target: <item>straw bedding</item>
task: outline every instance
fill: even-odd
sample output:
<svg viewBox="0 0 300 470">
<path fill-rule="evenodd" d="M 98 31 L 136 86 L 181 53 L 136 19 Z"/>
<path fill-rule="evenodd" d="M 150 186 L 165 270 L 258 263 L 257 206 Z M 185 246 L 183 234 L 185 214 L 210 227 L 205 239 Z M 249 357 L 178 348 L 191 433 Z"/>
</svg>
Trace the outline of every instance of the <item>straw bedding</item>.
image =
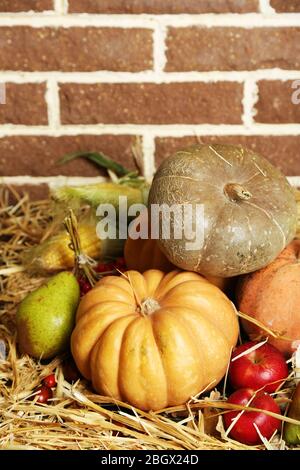
<svg viewBox="0 0 300 470">
<path fill-rule="evenodd" d="M 30 201 L 26 195 L 22 197 L 13 193 L 13 189 L 4 188 L 0 189 L 0 449 L 37 449 L 62 450 L 67 449 L 150 450 L 184 450 L 230 450 L 256 449 L 236 442 L 227 437 L 222 426 L 221 414 L 226 412 L 226 403 L 218 392 L 212 392 L 210 397 L 200 399 L 196 397 L 185 406 L 154 413 L 142 412 L 123 403 L 113 402 L 108 398 L 95 395 L 83 379 L 71 384 L 64 377 L 63 361 L 69 360 L 66 356 L 58 357 L 47 363 L 41 363 L 25 355 L 20 355 L 17 350 L 15 328 L 15 314 L 17 305 L 27 293 L 43 283 L 44 279 L 39 277 L 31 277 L 21 269 L 21 257 L 25 248 L 39 242 L 51 228 L 51 201 Z M 47 405 L 35 404 L 35 392 L 44 377 L 53 372 L 56 373 L 58 383 L 52 400 Z M 285 443 L 277 436 L 270 443 L 266 442 L 258 448 L 285 448 Z M 12 193 L 16 201 L 10 204 Z M 286 400 L 288 395 L 282 394 L 282 400 Z"/>
</svg>

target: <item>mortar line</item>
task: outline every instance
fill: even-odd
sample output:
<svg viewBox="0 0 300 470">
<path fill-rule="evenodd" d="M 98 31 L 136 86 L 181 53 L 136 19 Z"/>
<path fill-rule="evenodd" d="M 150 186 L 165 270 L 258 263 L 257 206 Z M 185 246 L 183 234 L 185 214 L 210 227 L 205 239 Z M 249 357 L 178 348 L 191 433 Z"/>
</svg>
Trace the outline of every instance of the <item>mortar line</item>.
<svg viewBox="0 0 300 470">
<path fill-rule="evenodd" d="M 50 188 L 58 187 L 66 185 L 75 186 L 95 183 L 107 181 L 107 178 L 99 176 L 95 177 L 86 177 L 66 176 L 58 175 L 60 176 L 43 177 L 39 177 L 27 175 L 22 176 L 0 176 L 0 184 L 17 185 L 30 185 L 34 186 L 42 184 L 46 184 L 50 186 Z M 292 186 L 296 187 L 300 187 L 300 176 L 286 176 Z"/>
<path fill-rule="evenodd" d="M 256 81 L 251 78 L 246 79 L 244 84 L 243 101 L 243 110 L 242 121 L 246 128 L 251 128 L 254 123 L 254 117 L 256 112 L 255 105 L 258 100 L 258 86 Z"/>
<path fill-rule="evenodd" d="M 55 12 L 48 12 L 44 13 L 37 13 L 33 15 L 29 13 L 4 13 L 0 14 L 0 26 L 12 26 L 23 25 L 31 27 L 56 27 L 60 26 L 66 28 L 73 27 L 105 27 L 128 28 L 149 28 L 154 29 L 158 21 L 163 26 L 184 27 L 196 26 L 207 27 L 236 27 L 240 28 L 269 27 L 288 27 L 300 25 L 300 13 L 296 13 L 292 14 L 288 13 L 268 14 L 257 13 L 237 14 L 213 14 L 215 13 L 203 14 L 154 15 L 144 14 L 142 15 L 136 14 L 58 14 Z"/>
<path fill-rule="evenodd" d="M 55 79 L 49 78 L 47 82 L 47 87 L 46 91 L 45 98 L 47 104 L 48 114 L 48 124 L 50 129 L 57 130 L 60 126 L 60 105 L 58 85 Z"/>
<path fill-rule="evenodd" d="M 150 179 L 153 175 L 155 170 L 155 136 L 149 132 L 147 132 L 143 134 L 143 172 L 146 179 Z"/>
<path fill-rule="evenodd" d="M 207 82 L 230 81 L 243 82 L 248 79 L 259 80 L 294 80 L 300 78 L 300 70 L 286 70 L 276 68 L 272 69 L 261 69 L 250 71 L 206 71 L 178 72 L 150 71 L 138 72 L 120 72 L 106 71 L 84 72 L 61 72 L 57 71 L 41 72 L 4 71 L 0 72 L 0 81 L 10 81 L 16 83 L 28 83 L 33 82 L 40 83 L 51 78 L 61 83 L 95 84 L 100 83 L 164 83 Z"/>
<path fill-rule="evenodd" d="M 69 13 L 69 0 L 63 0 L 64 4 L 64 13 L 67 14 Z"/>
<path fill-rule="evenodd" d="M 51 137 L 85 135 L 143 135 L 147 134 L 157 137 L 180 137 L 197 135 L 202 136 L 236 136 L 240 135 L 249 136 L 298 136 L 300 133 L 300 124 L 292 124 L 288 123 L 284 124 L 269 124 L 253 123 L 250 127 L 240 124 L 157 124 L 150 125 L 148 124 L 97 124 L 85 125 L 81 124 L 69 125 L 61 125 L 55 129 L 45 126 L 31 126 L 7 124 L 0 125 L 0 137 L 13 136 L 47 136 Z"/>
<path fill-rule="evenodd" d="M 93 177 L 86 177 L 66 176 L 62 175 L 54 176 L 38 176 L 23 175 L 19 176 L 0 176 L 0 184 L 17 185 L 35 185 L 46 184 L 52 187 L 62 186 L 67 185 L 71 185 L 76 186 L 86 184 L 90 184 L 98 182 L 102 182 L 107 180 L 107 178 L 101 176 Z"/>
<path fill-rule="evenodd" d="M 153 49 L 154 67 L 154 71 L 157 75 L 164 71 L 165 66 L 167 61 L 166 54 L 166 47 L 167 27 L 159 23 L 157 23 L 153 33 Z"/>
<path fill-rule="evenodd" d="M 54 10 L 57 15 L 58 16 L 63 15 L 67 13 L 67 4 L 66 0 L 53 0 L 54 4 Z"/>
<path fill-rule="evenodd" d="M 276 14 L 276 10 L 271 6 L 270 1 L 271 0 L 259 0 L 259 8 L 260 12 L 264 15 L 271 15 Z"/>
</svg>

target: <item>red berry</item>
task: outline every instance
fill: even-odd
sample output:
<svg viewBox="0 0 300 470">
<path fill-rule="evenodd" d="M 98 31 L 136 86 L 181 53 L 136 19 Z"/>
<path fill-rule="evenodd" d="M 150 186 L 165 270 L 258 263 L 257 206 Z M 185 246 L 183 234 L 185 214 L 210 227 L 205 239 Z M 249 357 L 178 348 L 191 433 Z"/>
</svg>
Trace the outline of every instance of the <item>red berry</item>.
<svg viewBox="0 0 300 470">
<path fill-rule="evenodd" d="M 116 267 L 115 263 L 111 262 L 113 263 L 107 263 L 106 266 L 106 272 L 108 272 L 115 271 Z"/>
<path fill-rule="evenodd" d="M 95 271 L 99 273 L 106 272 L 107 270 L 107 265 L 104 263 L 100 262 L 95 268 Z"/>
<path fill-rule="evenodd" d="M 70 359 L 63 363 L 63 374 L 66 381 L 72 383 L 72 382 L 76 382 L 79 378 L 80 380 L 80 372 L 79 372 L 73 359 Z"/>
<path fill-rule="evenodd" d="M 89 282 L 84 278 L 79 278 L 78 283 L 79 281 L 80 291 L 81 295 L 84 295 L 91 290 L 91 286 Z"/>
<path fill-rule="evenodd" d="M 47 403 L 49 399 L 51 399 L 53 395 L 52 390 L 48 387 L 44 385 L 42 385 L 42 386 L 38 388 L 36 393 L 35 396 L 36 398 L 37 396 L 36 402 L 39 403 Z"/>
<path fill-rule="evenodd" d="M 116 267 L 120 268 L 121 269 L 126 269 L 126 262 L 124 258 L 125 257 L 121 257 L 117 258 L 115 263 Z"/>
<path fill-rule="evenodd" d="M 99 273 L 105 274 L 106 273 L 110 273 L 116 269 L 116 264 L 112 262 L 113 263 L 100 263 L 96 266 L 95 271 Z"/>
<path fill-rule="evenodd" d="M 55 387 L 56 385 L 56 381 L 55 374 L 52 374 L 44 378 L 42 382 L 46 387 L 50 388 L 50 389 Z"/>
</svg>

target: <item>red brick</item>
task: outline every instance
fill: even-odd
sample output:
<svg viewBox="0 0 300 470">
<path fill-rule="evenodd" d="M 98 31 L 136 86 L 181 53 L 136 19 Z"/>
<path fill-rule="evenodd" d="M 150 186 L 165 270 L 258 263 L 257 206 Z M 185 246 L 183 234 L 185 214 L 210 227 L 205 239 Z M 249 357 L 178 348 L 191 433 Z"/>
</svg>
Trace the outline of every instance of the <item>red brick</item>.
<svg viewBox="0 0 300 470">
<path fill-rule="evenodd" d="M 268 81 L 265 80 L 258 82 L 259 92 L 259 99 L 256 105 L 257 113 L 255 117 L 255 122 L 268 123 L 300 123 L 300 80 L 295 81 L 295 87 L 297 83 L 297 88 L 292 88 L 293 81 L 278 81 L 280 80 Z M 296 101 L 292 102 L 293 95 Z"/>
<path fill-rule="evenodd" d="M 44 136 L 19 136 L 5 137 L 0 139 L 0 175 L 11 176 L 21 175 L 42 176 L 55 176 L 59 175 L 74 176 L 98 176 L 105 173 L 92 163 L 81 158 L 63 165 L 59 165 L 58 161 L 64 154 L 79 151 L 101 151 L 112 158 L 130 169 L 136 169 L 131 149 L 134 140 L 134 136 L 120 136 L 104 135 L 100 136 L 86 135 L 72 136 L 52 137 Z"/>
<path fill-rule="evenodd" d="M 0 0 L 0 12 L 22 12 L 34 10 L 33 11 L 39 12 L 47 10 L 53 10 L 53 0 Z"/>
<path fill-rule="evenodd" d="M 271 0 L 270 3 L 272 7 L 276 10 L 276 12 L 282 13 L 287 12 L 287 13 L 300 12 L 300 0 Z"/>
<path fill-rule="evenodd" d="M 83 28 L 78 27 L 70 28 L 33 28 L 25 26 L 18 26 L 13 28 L 5 27 L 0 28 L 0 42 L 1 46 L 0 63 L 0 69 L 5 70 L 42 71 L 58 70 L 65 71 L 90 71 L 103 70 L 136 72 L 152 68 L 152 31 L 146 29 L 102 28 L 91 27 Z"/>
<path fill-rule="evenodd" d="M 45 95 L 46 87 L 44 83 L 40 84 L 33 83 L 27 84 L 6 83 L 6 103 L 0 105 L 0 124 L 11 124 L 34 125 L 48 125 L 47 108 L 45 100 Z"/>
<path fill-rule="evenodd" d="M 201 71 L 218 70 L 250 70 L 272 68 L 278 67 L 284 69 L 300 69 L 300 28 L 255 28 L 251 29 L 222 27 L 211 28 L 201 27 L 189 27 L 187 28 L 170 28 L 167 37 L 167 61 L 166 70 L 171 72 L 178 71 L 190 71 L 197 70 Z"/>
<path fill-rule="evenodd" d="M 267 136 L 202 136 L 198 137 L 192 136 L 188 136 L 180 138 L 156 138 L 156 164 L 157 166 L 169 155 L 175 151 L 190 145 L 201 143 L 221 143 L 239 145 L 246 147 L 258 152 L 264 156 L 283 171 L 286 176 L 296 176 L 300 175 L 300 161 L 299 156 L 300 140 L 300 136 Z"/>
<path fill-rule="evenodd" d="M 107 123 L 163 124 L 186 123 L 194 124 L 205 123 L 230 123 L 235 124 L 241 122 L 243 88 L 241 84 L 233 82 L 222 82 L 210 83 L 190 82 L 188 83 L 154 84 L 149 83 L 137 84 L 61 84 L 60 90 L 61 102 L 61 119 L 64 124 L 84 124 Z"/>
<path fill-rule="evenodd" d="M 84 12 L 91 13 L 107 13 L 120 14 L 124 13 L 131 14 L 138 14 L 142 13 L 155 14 L 167 14 L 188 13 L 192 14 L 203 13 L 227 13 L 231 12 L 236 13 L 244 13 L 258 11 L 258 0 L 169 0 L 97 0 L 69 0 L 69 12 L 76 13 Z"/>
</svg>

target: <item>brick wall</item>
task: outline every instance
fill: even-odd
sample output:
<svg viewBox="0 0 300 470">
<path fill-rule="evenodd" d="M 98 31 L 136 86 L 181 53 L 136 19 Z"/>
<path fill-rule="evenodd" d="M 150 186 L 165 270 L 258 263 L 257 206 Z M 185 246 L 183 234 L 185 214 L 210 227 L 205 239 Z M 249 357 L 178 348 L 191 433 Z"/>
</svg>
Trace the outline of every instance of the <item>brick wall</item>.
<svg viewBox="0 0 300 470">
<path fill-rule="evenodd" d="M 92 164 L 78 160 L 62 167 L 57 164 L 58 158 L 66 152 L 81 150 L 102 150 L 130 168 L 135 168 L 131 148 L 136 135 L 140 137 L 144 154 L 144 174 L 150 178 L 157 164 L 172 151 L 189 143 L 221 141 L 231 143 L 241 143 L 262 153 L 296 181 L 300 169 L 300 0 L 0 0 L 0 82 L 6 84 L 6 104 L 0 105 L 0 174 L 6 183 L 29 186 L 37 197 L 45 188 L 42 184 L 78 183 L 92 180 L 100 173 Z M 299 103 L 292 103 L 292 93 Z"/>
</svg>

